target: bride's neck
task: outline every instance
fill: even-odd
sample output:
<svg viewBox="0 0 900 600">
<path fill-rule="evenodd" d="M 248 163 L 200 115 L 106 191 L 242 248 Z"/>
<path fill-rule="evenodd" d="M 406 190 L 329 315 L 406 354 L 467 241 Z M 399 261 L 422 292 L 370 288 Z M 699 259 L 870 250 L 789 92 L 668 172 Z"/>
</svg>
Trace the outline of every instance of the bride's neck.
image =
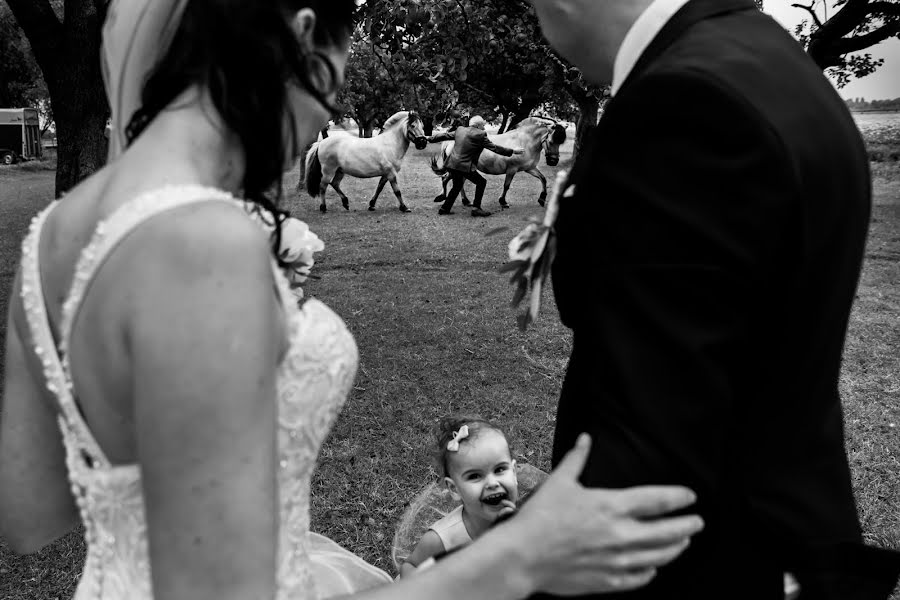
<svg viewBox="0 0 900 600">
<path fill-rule="evenodd" d="M 238 136 L 228 129 L 218 112 L 208 97 L 195 87 L 181 94 L 165 109 L 159 113 L 135 141 L 135 149 L 140 146 L 167 161 L 171 161 L 174 168 L 203 185 L 208 185 L 237 194 L 241 190 L 245 169 L 245 155 Z"/>
</svg>

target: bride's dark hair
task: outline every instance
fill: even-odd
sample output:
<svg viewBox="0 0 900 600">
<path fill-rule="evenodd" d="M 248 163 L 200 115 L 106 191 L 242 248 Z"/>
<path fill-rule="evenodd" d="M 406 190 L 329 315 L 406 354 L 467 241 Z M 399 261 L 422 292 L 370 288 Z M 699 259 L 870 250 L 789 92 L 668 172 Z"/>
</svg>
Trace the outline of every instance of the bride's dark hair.
<svg viewBox="0 0 900 600">
<path fill-rule="evenodd" d="M 242 185 L 244 196 L 267 212 L 278 224 L 288 214 L 277 207 L 282 194 L 281 181 L 291 139 L 284 139 L 285 117 L 293 121 L 303 116 L 294 115 L 288 104 L 285 83 L 296 81 L 322 103 L 338 83 L 332 66 L 322 54 L 306 52 L 301 48 L 289 21 L 290 16 L 303 8 L 312 8 L 316 15 L 313 42 L 320 47 L 348 43 L 352 31 L 356 0 L 189 0 L 171 47 L 144 84 L 140 107 L 129 121 L 126 134 L 129 145 L 162 110 L 190 85 L 201 84 L 209 90 L 210 99 L 228 128 L 240 139 L 247 161 Z M 280 231 L 276 226 L 273 247 L 276 257 L 280 241 Z"/>
</svg>

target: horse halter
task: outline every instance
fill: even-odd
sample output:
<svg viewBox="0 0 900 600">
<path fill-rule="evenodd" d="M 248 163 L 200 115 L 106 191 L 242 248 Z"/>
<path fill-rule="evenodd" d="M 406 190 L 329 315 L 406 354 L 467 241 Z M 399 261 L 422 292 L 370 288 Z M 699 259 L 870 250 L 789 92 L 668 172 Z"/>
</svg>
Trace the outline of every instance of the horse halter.
<svg viewBox="0 0 900 600">
<path fill-rule="evenodd" d="M 422 136 L 416 135 L 412 132 L 410 128 L 411 123 L 408 119 L 406 130 L 406 134 L 405 137 L 409 142 L 413 143 L 416 149 L 420 150 L 424 149 L 427 145 L 427 136 Z M 416 116 L 416 120 L 420 120 L 418 116 Z"/>
<path fill-rule="evenodd" d="M 554 132 L 553 128 L 551 126 L 543 138 L 542 143 L 545 156 L 545 160 L 548 166 L 556 166 L 559 161 L 559 155 L 558 146 L 555 152 L 551 153 L 551 138 Z"/>
</svg>

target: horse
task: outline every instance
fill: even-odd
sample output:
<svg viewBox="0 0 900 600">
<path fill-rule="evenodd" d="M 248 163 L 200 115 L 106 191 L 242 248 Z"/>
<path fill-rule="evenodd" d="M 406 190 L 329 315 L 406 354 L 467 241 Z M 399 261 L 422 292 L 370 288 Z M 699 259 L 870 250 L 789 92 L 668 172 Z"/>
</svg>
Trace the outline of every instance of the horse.
<svg viewBox="0 0 900 600">
<path fill-rule="evenodd" d="M 397 178 L 402 162 L 411 142 L 420 150 L 427 146 L 422 119 L 414 112 L 402 111 L 390 117 L 385 123 L 380 134 L 371 138 L 358 138 L 346 135 L 330 136 L 312 145 L 305 157 L 306 189 L 313 198 L 321 197 L 320 211 L 326 213 L 325 195 L 329 184 L 340 195 L 344 209 L 349 210 L 349 199 L 340 188 L 340 182 L 345 175 L 361 178 L 381 177 L 375 193 L 369 202 L 369 210 L 374 212 L 376 200 L 387 182 L 389 182 L 398 201 L 400 212 L 411 212 L 403 201 Z"/>
<path fill-rule="evenodd" d="M 482 173 L 494 175 L 505 175 L 503 191 L 499 201 L 502 208 L 508 208 L 506 194 L 516 173 L 523 171 L 539 179 L 542 184 L 542 191 L 538 199 L 539 205 L 544 206 L 547 194 L 547 179 L 537 168 L 542 150 L 547 166 L 556 166 L 559 161 L 559 148 L 566 140 L 566 132 L 564 127 L 554 121 L 550 124 L 541 120 L 544 117 L 529 117 L 520 122 L 516 128 L 499 135 L 491 136 L 491 141 L 498 145 L 510 148 L 523 148 L 524 154 L 505 157 L 490 151 L 485 151 L 481 153 L 476 169 Z M 435 198 L 435 203 L 445 200 L 450 177 L 445 165 L 454 144 L 453 140 L 442 143 L 440 152 L 432 157 L 431 165 L 433 172 L 442 178 L 443 192 Z M 463 188 L 462 195 L 462 203 L 466 206 L 471 205 Z"/>
</svg>

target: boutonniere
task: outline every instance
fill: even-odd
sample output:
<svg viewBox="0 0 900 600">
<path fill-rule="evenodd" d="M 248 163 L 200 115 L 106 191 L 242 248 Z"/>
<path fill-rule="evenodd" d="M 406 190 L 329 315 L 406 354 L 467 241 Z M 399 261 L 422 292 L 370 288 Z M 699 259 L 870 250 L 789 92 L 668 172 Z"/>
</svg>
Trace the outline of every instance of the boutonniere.
<svg viewBox="0 0 900 600">
<path fill-rule="evenodd" d="M 303 299 L 303 291 L 300 286 L 309 278 L 311 269 L 315 262 L 313 253 L 324 250 L 324 244 L 318 236 L 310 230 L 306 223 L 294 217 L 288 217 L 281 222 L 281 241 L 279 251 L 279 259 L 286 265 L 285 273 L 293 293 L 299 299 Z"/>
<path fill-rule="evenodd" d="M 536 320 L 540 308 L 541 294 L 556 253 L 556 236 L 554 225 L 558 214 L 560 197 L 569 197 L 574 194 L 575 186 L 566 187 L 568 175 L 566 170 L 559 171 L 547 201 L 543 220 L 532 219 L 526 227 L 509 242 L 509 261 L 500 269 L 503 273 L 512 272 L 510 283 L 516 286 L 511 305 L 517 309 L 530 289 L 531 296 L 526 310 L 518 316 L 517 320 L 520 330 L 525 331 L 530 324 Z"/>
</svg>

